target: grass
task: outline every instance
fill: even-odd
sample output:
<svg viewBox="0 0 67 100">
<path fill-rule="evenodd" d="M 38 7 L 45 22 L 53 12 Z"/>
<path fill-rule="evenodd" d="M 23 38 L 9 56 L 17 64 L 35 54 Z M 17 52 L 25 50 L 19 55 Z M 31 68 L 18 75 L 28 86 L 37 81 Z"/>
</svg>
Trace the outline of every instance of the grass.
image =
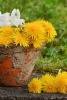
<svg viewBox="0 0 67 100">
<path fill-rule="evenodd" d="M 35 70 L 43 73 L 46 71 L 47 72 L 57 73 L 59 69 L 66 70 L 67 72 L 67 7 L 66 3 L 67 5 L 67 0 L 0 0 L 0 9 L 3 13 L 7 11 L 7 12 L 11 12 L 14 8 L 16 8 L 20 9 L 21 13 L 21 17 L 25 19 L 27 21 L 25 22 L 32 21 L 33 21 L 37 19 L 44 19 L 50 21 L 54 26 L 56 30 L 58 35 L 57 36 L 53 42 L 46 45 L 41 52 L 41 53 L 36 63 Z"/>
</svg>

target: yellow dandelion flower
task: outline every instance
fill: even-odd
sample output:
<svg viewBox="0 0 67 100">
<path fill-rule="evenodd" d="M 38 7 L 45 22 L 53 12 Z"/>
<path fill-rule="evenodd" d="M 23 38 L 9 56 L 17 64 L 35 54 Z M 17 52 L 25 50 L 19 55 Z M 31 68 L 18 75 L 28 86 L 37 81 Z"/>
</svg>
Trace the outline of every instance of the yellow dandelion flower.
<svg viewBox="0 0 67 100">
<path fill-rule="evenodd" d="M 38 48 L 42 47 L 44 42 L 44 39 L 36 39 L 38 40 L 33 40 L 33 44 L 32 42 L 33 46 L 33 47 Z"/>
<path fill-rule="evenodd" d="M 5 35 L 11 35 L 14 31 L 12 27 L 8 26 L 5 26 L 0 29 L 2 29 L 2 33 Z"/>
<path fill-rule="evenodd" d="M 28 42 L 27 38 L 23 37 L 23 35 L 19 33 L 15 33 L 17 34 L 13 34 L 13 39 L 16 45 L 20 44 L 20 46 L 28 47 L 26 46 L 28 46 Z"/>
<path fill-rule="evenodd" d="M 13 29 L 12 28 L 8 26 L 3 26 L 5 27 L 0 28 L 0 45 L 4 45 L 5 47 L 9 46 L 9 44 L 13 43 L 11 36 L 13 32 Z"/>
<path fill-rule="evenodd" d="M 8 37 L 0 37 L 0 45 L 4 45 L 5 47 L 9 46 L 10 43 L 12 43 L 12 39 L 11 39 Z"/>
<path fill-rule="evenodd" d="M 45 26 L 46 21 L 44 20 L 37 20 L 36 23 L 42 25 L 44 28 Z"/>
<path fill-rule="evenodd" d="M 56 77 L 56 83 L 57 91 L 61 93 L 67 93 L 67 72 L 59 72 L 57 76 Z"/>
<path fill-rule="evenodd" d="M 53 93 L 58 92 L 56 90 L 55 81 L 55 77 L 51 75 L 47 74 L 46 74 L 41 77 L 42 85 L 42 89 L 44 92 Z"/>
<path fill-rule="evenodd" d="M 44 37 L 45 41 L 50 42 L 52 41 L 57 34 L 53 26 L 50 22 L 43 20 L 38 20 L 40 21 L 36 21 L 36 22 L 44 27 L 45 31 Z"/>
<path fill-rule="evenodd" d="M 43 24 L 45 24 L 46 32 L 45 36 L 47 40 L 47 42 L 49 42 L 53 41 L 54 38 L 57 34 L 52 24 L 47 21 Z"/>
<path fill-rule="evenodd" d="M 29 84 L 28 83 L 29 92 L 36 93 L 41 93 L 41 87 L 42 89 L 41 82 L 38 78 L 33 78 Z"/>
<path fill-rule="evenodd" d="M 43 27 L 42 26 L 42 25 L 36 23 L 36 22 L 32 22 L 30 23 L 26 23 L 25 27 L 26 25 L 25 30 L 25 32 L 28 37 L 36 40 L 37 39 L 43 39 L 44 37 L 44 31 L 45 31 Z"/>
</svg>

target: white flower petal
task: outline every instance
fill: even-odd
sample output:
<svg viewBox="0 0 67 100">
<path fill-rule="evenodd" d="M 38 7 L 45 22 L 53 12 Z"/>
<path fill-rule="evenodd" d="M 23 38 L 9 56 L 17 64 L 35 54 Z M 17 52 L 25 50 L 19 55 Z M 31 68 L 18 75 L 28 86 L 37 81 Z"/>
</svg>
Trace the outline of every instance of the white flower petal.
<svg viewBox="0 0 67 100">
<path fill-rule="evenodd" d="M 4 15 L 3 13 L 3 18 L 5 18 L 5 20 L 9 21 L 10 16 L 9 13 L 5 13 Z"/>
<path fill-rule="evenodd" d="M 7 22 L 6 25 L 7 26 L 11 26 L 11 22 Z"/>
<path fill-rule="evenodd" d="M 18 27 L 18 22 L 17 18 L 13 18 L 15 19 L 12 19 L 12 25 L 16 25 L 14 26 Z"/>
<path fill-rule="evenodd" d="M 11 14 L 11 17 L 14 18 L 16 13 L 16 9 L 14 9 Z"/>
<path fill-rule="evenodd" d="M 25 20 L 24 19 L 20 19 L 20 20 L 22 23 L 23 25 L 25 22 Z"/>
<path fill-rule="evenodd" d="M 16 14 L 18 19 L 19 17 L 20 19 L 20 12 L 18 8 Z"/>
<path fill-rule="evenodd" d="M 1 14 L 0 17 L 0 27 L 5 26 L 7 26 L 7 24 L 9 21 L 9 17 L 10 17 L 9 13 L 3 13 L 5 14 Z"/>
</svg>

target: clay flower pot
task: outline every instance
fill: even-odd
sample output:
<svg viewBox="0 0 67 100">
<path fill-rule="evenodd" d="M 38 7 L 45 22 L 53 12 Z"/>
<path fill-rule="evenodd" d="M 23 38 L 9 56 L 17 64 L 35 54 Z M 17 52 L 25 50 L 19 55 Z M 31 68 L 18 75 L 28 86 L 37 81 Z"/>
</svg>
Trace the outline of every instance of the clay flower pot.
<svg viewBox="0 0 67 100">
<path fill-rule="evenodd" d="M 25 23 L 25 21 L 24 19 L 20 19 L 20 13 L 19 9 L 14 9 L 11 13 L 11 14 L 7 12 L 7 13 L 2 14 L 1 12 L 0 17 L 0 84 L 8 86 L 21 86 L 26 84 L 31 74 L 35 64 L 40 51 L 46 43 L 53 41 L 54 38 L 57 34 L 53 26 L 50 22 L 43 20 L 38 20 L 31 22 Z"/>
<path fill-rule="evenodd" d="M 35 64 L 37 58 L 39 54 L 40 50 L 39 50 L 32 48 L 27 48 L 27 49 L 23 47 L 19 46 L 11 46 L 6 48 L 4 47 L 0 47 L 0 82 L 2 85 L 11 86 L 22 86 L 26 84 L 27 84 L 27 82 L 31 74 Z"/>
</svg>

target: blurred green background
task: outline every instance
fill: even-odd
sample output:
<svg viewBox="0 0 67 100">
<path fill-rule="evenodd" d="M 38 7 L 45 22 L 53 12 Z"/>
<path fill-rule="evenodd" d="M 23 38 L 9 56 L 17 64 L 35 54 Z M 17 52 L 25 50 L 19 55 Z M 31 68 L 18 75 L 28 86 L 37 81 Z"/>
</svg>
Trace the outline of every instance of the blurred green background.
<svg viewBox="0 0 67 100">
<path fill-rule="evenodd" d="M 41 72 L 43 73 L 45 72 L 58 73 L 59 69 L 66 70 L 67 72 L 67 0 L 0 0 L 0 10 L 2 13 L 6 12 L 10 12 L 15 8 L 19 9 L 21 13 L 21 17 L 25 19 L 27 21 L 25 22 L 32 21 L 39 19 L 42 19 L 50 21 L 54 26 L 56 30 L 58 35 L 57 36 L 53 42 L 47 44 L 46 47 L 44 47 L 36 63 L 35 67 L 35 71 Z"/>
</svg>

